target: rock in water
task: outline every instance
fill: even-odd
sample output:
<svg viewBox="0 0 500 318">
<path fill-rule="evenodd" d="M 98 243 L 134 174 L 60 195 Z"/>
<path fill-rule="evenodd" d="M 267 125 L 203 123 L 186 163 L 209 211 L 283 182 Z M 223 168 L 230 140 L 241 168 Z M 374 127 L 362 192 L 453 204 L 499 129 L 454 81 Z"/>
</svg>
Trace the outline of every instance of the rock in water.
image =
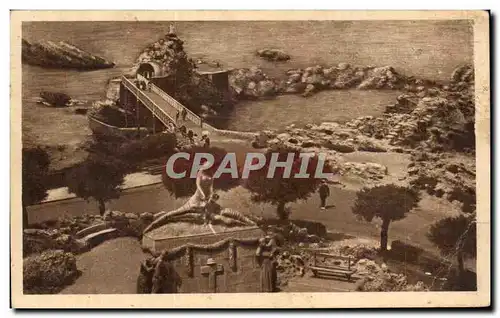
<svg viewBox="0 0 500 318">
<path fill-rule="evenodd" d="M 257 56 L 261 57 L 270 61 L 285 61 L 290 60 L 291 56 L 286 53 L 282 50 L 276 49 L 262 49 L 257 51 Z"/>
<path fill-rule="evenodd" d="M 42 41 L 35 43 L 31 43 L 23 39 L 22 40 L 22 61 L 27 64 L 45 67 L 58 68 L 68 68 L 84 70 L 92 70 L 97 69 L 112 68 L 115 64 L 102 58 L 82 50 L 73 45 L 63 41 L 58 42 L 46 41 Z"/>
<path fill-rule="evenodd" d="M 71 101 L 71 97 L 68 95 L 64 93 L 44 91 L 40 93 L 40 96 L 45 103 L 49 105 L 51 105 L 55 107 L 64 107 L 69 105 Z"/>
</svg>

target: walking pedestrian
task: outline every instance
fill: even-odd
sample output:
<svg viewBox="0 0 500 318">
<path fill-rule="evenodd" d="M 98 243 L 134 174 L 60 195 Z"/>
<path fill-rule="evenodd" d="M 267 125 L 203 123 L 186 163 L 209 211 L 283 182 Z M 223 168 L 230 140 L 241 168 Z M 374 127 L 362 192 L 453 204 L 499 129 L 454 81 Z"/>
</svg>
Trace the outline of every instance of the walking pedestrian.
<svg viewBox="0 0 500 318">
<path fill-rule="evenodd" d="M 189 130 L 187 134 L 188 137 L 191 143 L 194 143 L 194 134 L 192 130 Z"/>
<path fill-rule="evenodd" d="M 181 112 L 177 111 L 176 116 L 175 118 L 176 122 L 177 123 L 179 119 L 180 113 Z"/>
<path fill-rule="evenodd" d="M 187 112 L 185 108 L 183 108 L 182 111 L 182 120 L 185 121 L 186 121 Z"/>
<path fill-rule="evenodd" d="M 326 209 L 326 200 L 330 195 L 330 191 L 328 185 L 326 184 L 326 180 L 323 179 L 319 188 L 319 194 L 321 202 L 321 206 L 320 206 L 322 210 Z"/>
<path fill-rule="evenodd" d="M 204 146 L 205 148 L 209 148 L 210 146 L 210 138 L 207 136 L 205 136 L 204 141 Z"/>
</svg>

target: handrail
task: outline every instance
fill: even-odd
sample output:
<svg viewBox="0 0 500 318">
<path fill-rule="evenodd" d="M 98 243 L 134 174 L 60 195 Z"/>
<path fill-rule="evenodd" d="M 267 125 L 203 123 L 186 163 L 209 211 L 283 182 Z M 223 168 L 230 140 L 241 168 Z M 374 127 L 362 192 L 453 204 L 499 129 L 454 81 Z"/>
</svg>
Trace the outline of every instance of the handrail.
<svg viewBox="0 0 500 318">
<path fill-rule="evenodd" d="M 201 125 L 203 123 L 202 122 L 201 118 L 194 113 L 165 92 L 154 84 L 150 83 L 151 89 L 151 91 L 155 92 L 174 108 L 178 111 L 181 112 L 182 110 L 186 110 L 187 114 L 186 118 L 190 119 L 191 121 L 197 125 Z"/>
<path fill-rule="evenodd" d="M 172 117 L 161 108 L 153 101 L 143 92 L 137 87 L 128 79 L 124 77 L 122 77 L 126 80 L 124 82 L 124 86 L 132 92 L 135 96 L 139 98 L 139 96 L 144 97 L 146 100 L 141 99 L 146 107 L 154 113 L 158 111 L 163 115 L 167 117 L 171 121 L 167 122 L 164 118 L 160 118 L 163 116 L 154 116 L 160 119 L 165 125 L 170 125 L 174 120 Z"/>
</svg>

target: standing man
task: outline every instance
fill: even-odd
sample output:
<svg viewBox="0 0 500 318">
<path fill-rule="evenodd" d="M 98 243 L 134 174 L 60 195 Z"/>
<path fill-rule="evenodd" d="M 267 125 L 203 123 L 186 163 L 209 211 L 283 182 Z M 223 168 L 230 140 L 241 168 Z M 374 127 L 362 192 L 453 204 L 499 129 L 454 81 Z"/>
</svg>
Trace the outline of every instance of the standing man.
<svg viewBox="0 0 500 318">
<path fill-rule="evenodd" d="M 210 139 L 208 135 L 205 135 L 204 142 L 204 147 L 206 148 L 210 148 Z"/>
<path fill-rule="evenodd" d="M 321 203 L 321 208 L 322 210 L 326 209 L 326 198 L 329 197 L 330 193 L 330 191 L 325 179 L 323 179 L 319 188 L 319 192 Z"/>
<path fill-rule="evenodd" d="M 176 120 L 175 118 L 176 122 L 177 123 L 179 119 L 180 113 L 178 110 L 176 114 Z"/>
<path fill-rule="evenodd" d="M 185 121 L 186 121 L 187 112 L 186 109 L 183 108 L 182 111 L 181 116 L 182 114 L 182 120 Z"/>
</svg>

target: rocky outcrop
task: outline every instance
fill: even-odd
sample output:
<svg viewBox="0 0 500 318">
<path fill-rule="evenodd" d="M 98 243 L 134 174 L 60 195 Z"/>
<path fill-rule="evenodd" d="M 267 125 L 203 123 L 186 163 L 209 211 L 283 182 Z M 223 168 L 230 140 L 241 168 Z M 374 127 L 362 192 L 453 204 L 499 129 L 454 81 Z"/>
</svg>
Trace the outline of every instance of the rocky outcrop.
<svg viewBox="0 0 500 318">
<path fill-rule="evenodd" d="M 43 104 L 48 106 L 59 107 L 64 107 L 69 106 L 69 105 L 71 101 L 71 97 L 65 93 L 55 92 L 44 91 L 40 93 L 40 100 L 39 102 Z"/>
<path fill-rule="evenodd" d="M 373 292 L 379 291 L 384 292 L 397 291 L 429 291 L 429 287 L 420 281 L 415 284 L 408 283 L 408 278 L 403 274 L 394 273 L 389 270 L 386 264 L 382 263 L 381 265 L 377 264 L 375 261 L 367 259 L 361 259 L 354 265 L 357 269 L 356 273 L 363 277 L 357 282 L 356 289 L 358 291 Z"/>
<path fill-rule="evenodd" d="M 76 260 L 73 254 L 65 252 L 61 250 L 49 250 L 39 254 L 35 254 L 23 259 L 23 292 L 26 294 L 55 294 L 64 287 L 72 283 L 78 275 Z"/>
<path fill-rule="evenodd" d="M 260 57 L 265 59 L 269 61 L 288 61 L 292 57 L 282 50 L 273 48 L 265 48 L 267 49 L 262 49 L 257 51 L 256 54 Z"/>
<path fill-rule="evenodd" d="M 440 154 L 432 154 L 421 149 L 412 155 L 412 162 L 409 167 L 408 172 L 410 185 L 416 188 L 427 192 L 432 195 L 445 198 L 451 202 L 460 202 L 463 212 L 473 212 L 476 208 L 476 172 L 475 157 L 465 155 L 444 153 Z"/>
<path fill-rule="evenodd" d="M 390 147 L 387 141 L 377 139 L 365 136 L 356 130 L 334 122 L 325 122 L 318 125 L 313 124 L 309 124 L 302 128 L 298 128 L 293 125 L 286 128 L 284 132 L 279 133 L 270 131 L 262 132 L 261 135 L 266 137 L 259 140 L 261 146 L 264 144 L 270 148 L 283 146 L 298 150 L 302 152 L 325 153 L 327 161 L 331 168 L 340 175 L 354 177 L 358 177 L 368 181 L 372 180 L 377 182 L 385 178 L 388 174 L 387 167 L 377 163 L 360 163 L 347 161 L 343 158 L 343 154 L 358 151 L 381 152 L 389 151 Z"/>
<path fill-rule="evenodd" d="M 274 80 L 266 75 L 261 69 L 254 67 L 250 68 L 245 68 L 233 70 L 230 74 L 229 81 L 230 86 L 236 93 L 240 99 L 256 99 L 275 96 L 278 92 L 278 86 Z"/>
<path fill-rule="evenodd" d="M 341 63 L 336 66 L 330 66 L 326 67 L 318 65 L 304 69 L 298 69 L 287 71 L 287 79 L 282 83 L 284 93 L 303 93 L 304 96 L 309 96 L 318 91 L 330 89 L 348 89 L 352 88 L 365 89 L 403 89 L 408 82 L 407 78 L 397 72 L 390 66 L 380 67 L 355 67 L 345 63 Z"/>
<path fill-rule="evenodd" d="M 191 76 L 195 66 L 194 62 L 189 59 L 188 58 L 183 46 L 184 42 L 178 38 L 176 34 L 168 33 L 162 38 L 144 48 L 144 49 L 139 55 L 136 60 L 136 68 L 142 63 L 154 62 L 161 66 L 163 75 L 166 76 L 175 76 L 183 72 L 187 79 Z"/>
<path fill-rule="evenodd" d="M 135 64 L 130 73 L 134 76 L 142 63 L 152 63 L 155 67 L 155 72 L 154 76 L 162 77 L 166 87 L 170 87 L 167 93 L 171 94 L 177 100 L 197 114 L 207 113 L 208 114 L 228 109 L 232 104 L 232 96 L 221 91 L 206 77 L 201 75 L 196 71 L 197 65 L 187 54 L 184 49 L 184 42 L 174 33 L 170 32 L 152 44 L 148 45 L 138 56 Z M 202 109 L 203 105 L 209 108 L 207 112 Z"/>
<path fill-rule="evenodd" d="M 379 117 L 363 116 L 344 123 L 327 122 L 319 124 L 309 124 L 302 128 L 291 125 L 280 132 L 262 131 L 253 145 L 260 148 L 271 148 L 284 145 L 300 151 L 326 153 L 328 162 L 340 175 L 362 177 L 366 182 L 371 181 L 379 182 L 389 174 L 386 167 L 376 163 L 362 163 L 346 162 L 343 158 L 343 154 L 359 151 L 378 152 L 396 152 L 412 154 L 412 165 L 408 171 L 408 178 L 404 181 L 431 194 L 461 202 L 465 211 L 472 211 L 475 207 L 475 163 L 473 154 L 475 146 L 474 123 L 475 110 L 473 69 L 469 66 L 457 68 L 452 77 L 454 81 L 442 86 L 410 79 L 411 82 L 422 86 L 415 92 L 410 90 L 399 96 L 395 104 L 387 107 L 386 113 Z M 399 83 L 399 80 L 382 80 L 382 78 L 399 78 L 391 68 L 370 69 L 383 83 Z M 313 83 L 323 82 L 317 78 L 322 74 L 319 67 L 308 71 L 314 79 Z M 302 81 L 303 73 L 290 70 L 289 77 Z M 369 80 L 369 86 L 379 86 L 375 80 Z M 349 65 L 342 65 L 337 69 L 348 70 Z"/>
<path fill-rule="evenodd" d="M 58 42 L 46 41 L 31 43 L 22 38 L 22 61 L 27 64 L 45 67 L 56 68 L 66 68 L 84 70 L 90 70 L 110 68 L 114 67 L 114 63 L 111 62 L 80 49 L 73 45 L 63 41 Z"/>
<path fill-rule="evenodd" d="M 448 151 L 473 152 L 475 146 L 474 123 L 475 106 L 474 97 L 474 82 L 469 68 L 465 71 L 461 68 L 455 72 L 464 76 L 469 82 L 464 81 L 460 78 L 460 82 L 453 82 L 442 87 L 423 88 L 419 93 L 408 92 L 400 96 L 395 104 L 388 107 L 385 115 L 377 118 L 369 116 L 361 117 L 346 123 L 346 126 L 364 135 L 378 139 L 386 139 L 390 145 L 412 147 L 422 146 L 430 151 Z"/>
</svg>

